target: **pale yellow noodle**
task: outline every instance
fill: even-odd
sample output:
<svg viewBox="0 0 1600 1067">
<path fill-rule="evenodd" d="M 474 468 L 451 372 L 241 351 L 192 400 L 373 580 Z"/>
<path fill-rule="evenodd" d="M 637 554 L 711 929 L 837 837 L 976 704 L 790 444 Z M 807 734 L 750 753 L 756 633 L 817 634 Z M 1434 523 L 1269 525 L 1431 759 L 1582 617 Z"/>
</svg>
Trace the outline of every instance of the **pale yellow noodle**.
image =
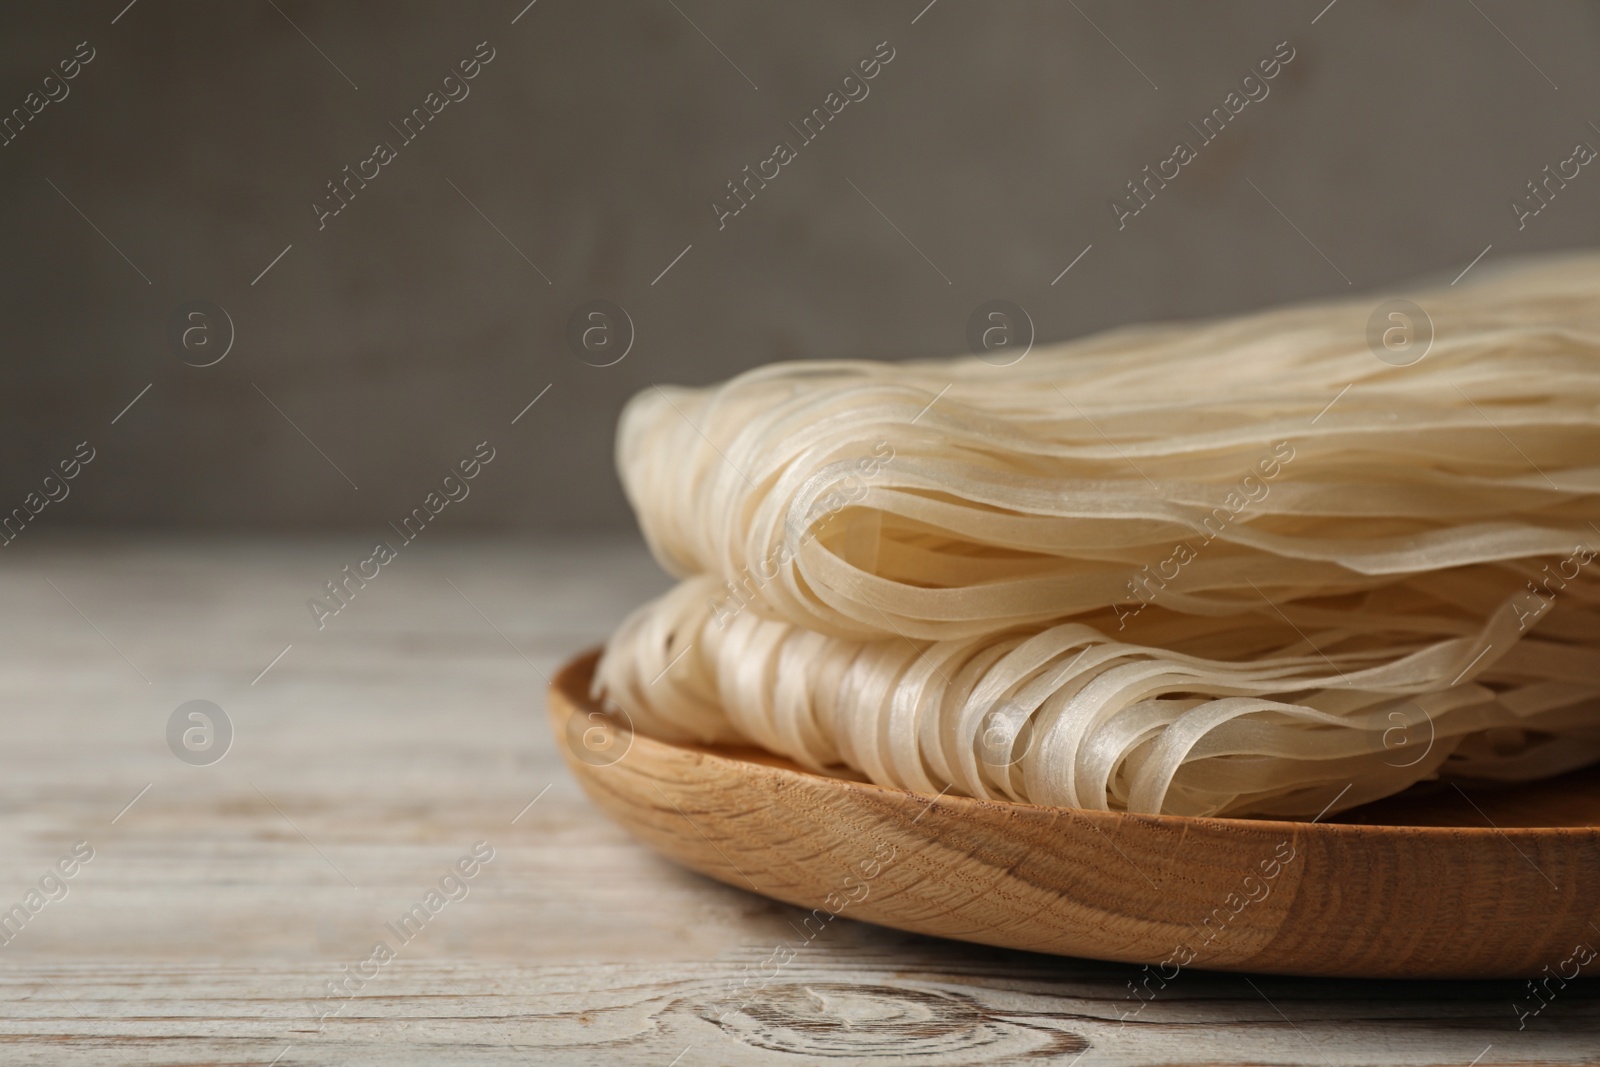
<svg viewBox="0 0 1600 1067">
<path fill-rule="evenodd" d="M 597 683 L 645 729 L 666 736 L 752 741 L 818 769 L 847 766 L 884 785 L 1145 812 L 1309 815 L 1370 800 L 1437 773 L 1538 777 L 1600 757 L 1600 355 L 1600 256 L 1539 261 L 1477 282 L 1415 294 L 1435 335 L 1425 359 L 1400 367 L 1376 358 L 1367 338 L 1375 298 L 1318 304 L 1205 323 L 1136 328 L 1034 351 L 1011 368 L 977 361 L 784 364 L 758 369 L 715 388 L 647 390 L 630 404 L 618 432 L 618 466 L 651 547 L 684 584 L 631 618 L 611 641 Z"/>
</svg>

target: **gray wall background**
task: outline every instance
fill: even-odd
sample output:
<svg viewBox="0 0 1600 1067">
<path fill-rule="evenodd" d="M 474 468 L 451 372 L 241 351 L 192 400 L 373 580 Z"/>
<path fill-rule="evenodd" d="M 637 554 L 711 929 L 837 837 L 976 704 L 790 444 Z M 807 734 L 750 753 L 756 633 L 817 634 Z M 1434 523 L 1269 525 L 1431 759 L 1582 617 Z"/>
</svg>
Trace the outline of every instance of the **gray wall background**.
<svg viewBox="0 0 1600 1067">
<path fill-rule="evenodd" d="M 99 0 L 95 3 L 0 7 L 0 110 L 15 107 L 84 39 L 97 55 L 0 155 L 0 289 L 7 345 L 0 361 L 0 510 L 10 510 L 85 438 L 98 457 L 23 536 L 80 526 L 216 528 L 257 532 L 379 526 L 411 509 L 481 439 L 498 450 L 468 499 L 441 516 L 452 530 L 576 531 L 631 525 L 610 461 L 614 419 L 628 395 L 655 382 L 707 383 L 773 359 L 955 355 L 974 306 L 997 296 L 1025 306 L 1046 341 L 1140 320 L 1226 313 L 1319 294 L 1373 291 L 1425 272 L 1452 277 L 1491 243 L 1486 260 L 1600 240 L 1600 175 L 1588 168 L 1520 232 L 1507 202 L 1580 140 L 1600 143 L 1600 11 L 1591 3 L 1321 1 L 1201 4 L 894 2 L 805 4 L 670 0 L 353 4 Z M 1105 202 L 1146 164 L 1155 164 L 1281 40 L 1297 58 L 1145 211 L 1119 231 Z M 884 40 L 895 60 L 723 231 L 709 205 Z M 347 163 L 353 167 L 482 40 L 496 59 L 320 233 L 312 205 Z M 567 351 L 563 328 L 575 307 L 597 297 L 627 308 L 638 338 L 622 363 L 594 368 Z M 202 297 L 227 309 L 237 337 L 224 361 L 202 369 L 181 362 L 165 337 L 173 308 Z"/>
</svg>

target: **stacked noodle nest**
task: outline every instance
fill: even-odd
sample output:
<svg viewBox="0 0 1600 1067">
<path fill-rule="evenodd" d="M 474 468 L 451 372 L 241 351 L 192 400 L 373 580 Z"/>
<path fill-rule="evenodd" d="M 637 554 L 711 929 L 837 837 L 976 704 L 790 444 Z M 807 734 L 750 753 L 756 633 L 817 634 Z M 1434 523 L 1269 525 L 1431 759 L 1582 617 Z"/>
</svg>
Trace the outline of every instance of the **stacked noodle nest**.
<svg viewBox="0 0 1600 1067">
<path fill-rule="evenodd" d="M 1442 775 L 1512 780 L 1548 776 L 1600 758 L 1600 297 L 1600 255 L 1537 262 L 1475 283 L 1415 294 L 1435 334 L 1425 359 L 1400 367 L 1376 358 L 1367 338 L 1374 299 L 1296 307 L 1213 322 L 1121 330 L 1031 353 L 1005 369 L 977 361 L 791 363 L 761 368 L 710 389 L 648 389 L 627 407 L 618 435 L 618 468 L 652 549 L 682 584 L 630 616 L 607 646 L 594 685 L 644 732 L 669 740 L 754 743 L 820 772 L 849 768 L 884 786 L 1146 814 L 1307 816 L 1348 808 Z"/>
</svg>

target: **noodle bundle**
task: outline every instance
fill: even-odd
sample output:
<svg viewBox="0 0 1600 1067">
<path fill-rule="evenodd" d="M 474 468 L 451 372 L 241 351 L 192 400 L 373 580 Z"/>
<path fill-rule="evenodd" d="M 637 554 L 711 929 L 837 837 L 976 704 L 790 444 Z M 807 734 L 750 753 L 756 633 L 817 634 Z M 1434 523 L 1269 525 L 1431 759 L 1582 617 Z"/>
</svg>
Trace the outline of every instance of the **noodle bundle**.
<svg viewBox="0 0 1600 1067">
<path fill-rule="evenodd" d="M 900 364 L 841 362 L 771 365 L 709 389 L 659 388 L 634 398 L 618 429 L 618 467 L 650 546 L 682 584 L 626 621 L 606 650 L 595 685 L 649 734 L 710 742 L 752 742 L 820 771 L 848 767 L 880 784 L 1040 803 L 1152 813 L 1313 815 L 1370 801 L 1440 774 L 1515 779 L 1551 775 L 1600 757 L 1600 366 L 1600 256 L 1538 262 L 1479 282 L 1416 295 L 1432 325 L 1424 359 L 1395 366 L 1368 344 L 1372 300 L 1308 305 L 1212 322 L 1128 329 L 1032 352 L 1009 368 L 972 359 Z"/>
</svg>

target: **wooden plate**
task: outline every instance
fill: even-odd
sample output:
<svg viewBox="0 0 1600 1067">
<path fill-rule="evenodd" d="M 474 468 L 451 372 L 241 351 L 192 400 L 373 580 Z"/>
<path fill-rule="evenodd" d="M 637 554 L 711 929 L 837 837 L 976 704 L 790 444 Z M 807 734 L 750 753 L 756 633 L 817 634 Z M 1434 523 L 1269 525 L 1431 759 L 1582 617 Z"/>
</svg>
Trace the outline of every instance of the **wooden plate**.
<svg viewBox="0 0 1600 1067">
<path fill-rule="evenodd" d="M 1150 965 L 1143 980 L 1152 991 L 1184 967 L 1307 975 L 1374 977 L 1516 977 L 1550 973 L 1572 977 L 1600 944 L 1600 767 L 1529 786 L 1465 788 L 1436 783 L 1321 823 L 1122 814 L 920 794 L 811 773 L 764 752 L 665 743 L 637 734 L 607 716 L 587 695 L 596 652 L 569 662 L 550 688 L 551 721 L 569 767 L 595 803 L 642 841 L 693 871 L 811 910 L 803 922 L 808 937 L 838 916 L 987 945 Z"/>
</svg>

